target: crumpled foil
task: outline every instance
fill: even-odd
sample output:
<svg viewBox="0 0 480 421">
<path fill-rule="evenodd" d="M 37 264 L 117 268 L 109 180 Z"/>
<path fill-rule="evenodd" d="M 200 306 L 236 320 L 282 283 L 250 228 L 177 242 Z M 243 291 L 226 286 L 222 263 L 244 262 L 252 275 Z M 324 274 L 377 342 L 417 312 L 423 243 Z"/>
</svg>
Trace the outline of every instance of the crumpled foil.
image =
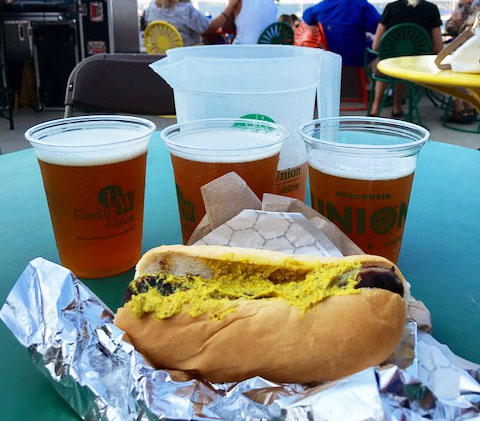
<svg viewBox="0 0 480 421">
<path fill-rule="evenodd" d="M 83 419 L 108 420 L 152 420 L 156 419 L 203 420 L 386 420 L 468 420 L 480 417 L 480 366 L 459 358 L 429 335 L 418 330 L 414 321 L 407 322 L 401 343 L 388 362 L 379 367 L 373 367 L 337 381 L 317 385 L 277 384 L 258 377 L 238 383 L 216 384 L 195 380 L 183 382 L 174 382 L 166 371 L 152 369 L 130 344 L 122 340 L 123 332 L 112 324 L 114 315 L 93 293 L 68 270 L 40 257 L 30 262 L 14 286 L 0 312 L 0 317 L 22 345 L 28 349 L 36 366 L 49 378 L 57 391 Z"/>
</svg>

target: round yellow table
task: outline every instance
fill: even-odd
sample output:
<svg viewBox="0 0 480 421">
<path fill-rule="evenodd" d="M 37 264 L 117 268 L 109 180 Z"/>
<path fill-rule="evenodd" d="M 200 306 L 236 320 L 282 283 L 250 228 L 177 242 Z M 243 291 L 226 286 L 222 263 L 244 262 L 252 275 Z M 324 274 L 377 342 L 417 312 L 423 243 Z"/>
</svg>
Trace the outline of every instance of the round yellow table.
<svg viewBox="0 0 480 421">
<path fill-rule="evenodd" d="M 440 70 L 434 63 L 435 55 L 424 55 L 422 56 L 408 56 L 392 58 L 381 60 L 378 64 L 378 69 L 386 75 L 413 82 L 435 91 L 459 98 L 471 104 L 480 112 L 480 74 L 466 73 L 460 73 L 449 70 Z"/>
</svg>

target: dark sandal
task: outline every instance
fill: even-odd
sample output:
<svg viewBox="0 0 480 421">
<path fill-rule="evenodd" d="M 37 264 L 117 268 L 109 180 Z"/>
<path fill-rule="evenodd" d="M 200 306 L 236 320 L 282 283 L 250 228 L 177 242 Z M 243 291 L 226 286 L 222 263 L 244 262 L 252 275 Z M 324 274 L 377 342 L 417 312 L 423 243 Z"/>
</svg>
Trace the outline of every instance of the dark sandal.
<svg viewBox="0 0 480 421">
<path fill-rule="evenodd" d="M 391 117 L 398 118 L 402 118 L 404 116 L 404 112 L 402 111 L 398 113 L 394 113 L 393 110 L 391 114 L 393 116 Z"/>
<path fill-rule="evenodd" d="M 463 110 L 465 111 L 452 111 L 449 116 L 448 119 L 449 122 L 460 124 L 469 124 L 473 123 L 474 119 L 474 116 L 467 111 Z"/>
<path fill-rule="evenodd" d="M 469 118 L 471 118 L 472 121 L 475 121 L 476 119 L 477 112 L 476 111 L 474 108 L 466 108 L 465 111 L 467 114 Z"/>
</svg>

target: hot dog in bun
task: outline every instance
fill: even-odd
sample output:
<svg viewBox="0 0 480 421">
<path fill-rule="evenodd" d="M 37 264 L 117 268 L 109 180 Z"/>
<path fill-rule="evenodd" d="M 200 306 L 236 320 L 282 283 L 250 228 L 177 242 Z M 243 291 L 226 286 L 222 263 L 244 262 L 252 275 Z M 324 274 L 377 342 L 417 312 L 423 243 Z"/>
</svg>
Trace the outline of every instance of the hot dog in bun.
<svg viewBox="0 0 480 421">
<path fill-rule="evenodd" d="M 407 284 L 396 266 L 385 258 L 366 255 L 332 258 L 297 256 L 263 250 L 214 246 L 161 246 L 147 252 L 137 264 L 135 278 L 127 288 L 124 306 L 118 310 L 115 320 L 116 325 L 126 332 L 134 346 L 157 368 L 183 371 L 191 376 L 215 382 L 239 381 L 255 376 L 261 376 L 271 381 L 302 383 L 333 380 L 383 362 L 393 351 L 401 338 L 405 321 Z"/>
</svg>

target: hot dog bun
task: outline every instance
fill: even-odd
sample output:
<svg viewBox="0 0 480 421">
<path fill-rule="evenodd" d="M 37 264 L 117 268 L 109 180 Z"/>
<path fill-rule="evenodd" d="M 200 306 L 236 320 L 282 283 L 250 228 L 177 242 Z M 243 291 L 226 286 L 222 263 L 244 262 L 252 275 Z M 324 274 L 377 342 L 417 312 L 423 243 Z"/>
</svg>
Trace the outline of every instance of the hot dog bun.
<svg viewBox="0 0 480 421">
<path fill-rule="evenodd" d="M 215 382 L 240 381 L 257 375 L 273 381 L 302 383 L 333 380 L 383 362 L 393 351 L 401 338 L 405 321 L 406 302 L 402 296 L 408 285 L 396 266 L 385 258 L 366 255 L 341 258 L 322 258 L 311 256 L 293 256 L 271 251 L 215 246 L 161 246 L 146 253 L 136 266 L 136 279 L 145 274 L 167 273 L 179 276 L 194 275 L 209 279 L 224 265 L 244 265 L 266 271 L 277 279 L 280 272 L 284 283 L 285 272 L 299 273 L 320 266 L 350 268 L 383 268 L 394 274 L 401 287 L 402 294 L 379 288 L 362 287 L 343 295 L 333 295 L 303 309 L 282 298 L 240 299 L 227 300 L 232 310 L 217 318 L 206 312 L 192 317 L 189 313 L 190 307 L 186 305 L 171 317 L 160 319 L 152 312 L 146 312 L 137 318 L 130 302 L 118 310 L 114 323 L 127 333 L 134 346 L 157 368 L 180 370 L 192 376 Z"/>
</svg>

